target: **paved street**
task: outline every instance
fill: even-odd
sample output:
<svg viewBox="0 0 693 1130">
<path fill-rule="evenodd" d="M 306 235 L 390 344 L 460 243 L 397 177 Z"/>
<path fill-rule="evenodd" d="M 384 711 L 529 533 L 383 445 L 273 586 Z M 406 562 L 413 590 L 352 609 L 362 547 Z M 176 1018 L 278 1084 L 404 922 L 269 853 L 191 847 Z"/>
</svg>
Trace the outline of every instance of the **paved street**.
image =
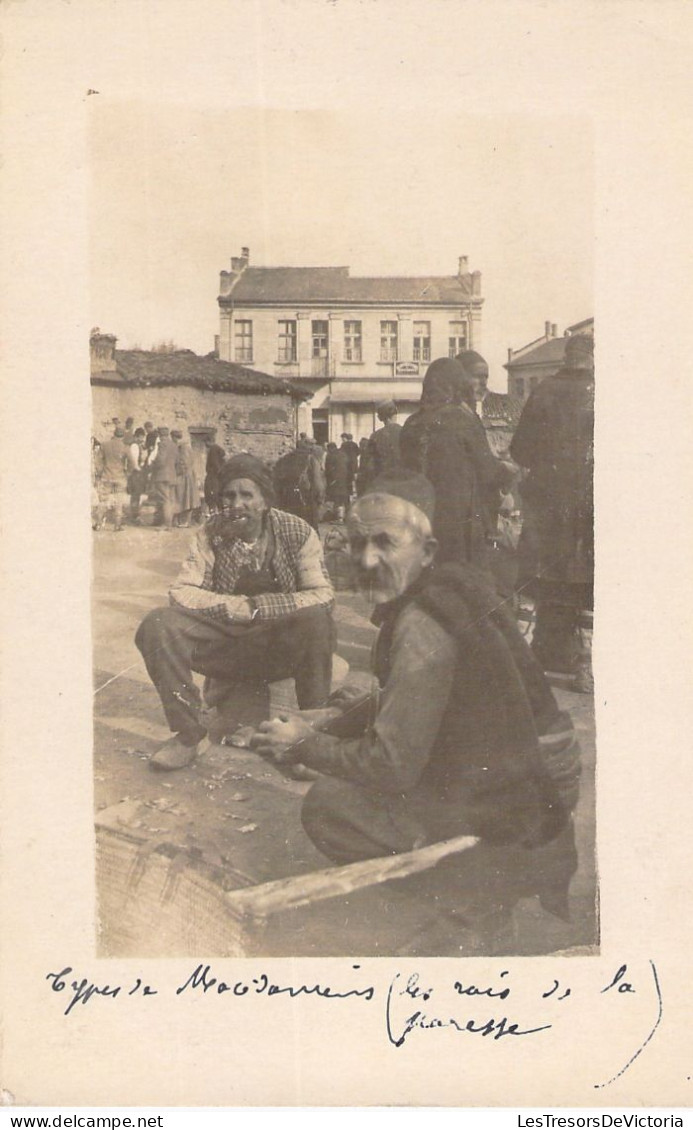
<svg viewBox="0 0 693 1130">
<path fill-rule="evenodd" d="M 158 699 L 132 640 L 138 622 L 150 609 L 166 601 L 167 587 L 176 573 L 192 531 L 127 527 L 121 534 L 101 530 L 94 535 L 93 636 L 95 664 L 95 797 L 98 820 L 140 846 L 138 859 L 151 850 L 167 852 L 173 874 L 190 867 L 199 869 L 225 890 L 325 868 L 326 862 L 303 833 L 299 818 L 300 801 L 309 786 L 286 777 L 252 753 L 216 743 L 196 765 L 172 774 L 154 773 L 146 761 L 168 733 Z M 264 936 L 259 953 L 290 955 L 464 954 L 465 934 L 441 911 L 443 899 L 434 905 L 399 881 L 280 915 Z M 582 793 L 576 817 L 580 867 L 571 887 L 571 922 L 564 923 L 541 909 L 536 899 L 522 900 L 509 953 L 529 954 L 559 951 L 582 952 L 596 941 L 594 858 L 594 728 L 592 700 L 557 687 L 560 704 L 571 711 L 580 734 L 584 763 Z M 338 654 L 349 663 L 350 673 L 367 672 L 374 633 L 365 604 L 357 594 L 337 594 Z M 151 930 L 134 939 L 126 934 L 125 917 L 102 891 L 102 952 L 115 954 L 176 955 L 176 938 L 164 938 L 152 909 Z M 213 718 L 212 735 L 218 740 L 226 727 Z"/>
</svg>

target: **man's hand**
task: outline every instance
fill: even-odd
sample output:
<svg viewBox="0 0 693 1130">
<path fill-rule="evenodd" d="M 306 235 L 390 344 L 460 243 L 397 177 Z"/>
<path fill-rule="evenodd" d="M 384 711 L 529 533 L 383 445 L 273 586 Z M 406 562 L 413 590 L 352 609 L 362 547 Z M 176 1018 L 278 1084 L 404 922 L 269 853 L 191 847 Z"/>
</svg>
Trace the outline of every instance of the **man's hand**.
<svg viewBox="0 0 693 1130">
<path fill-rule="evenodd" d="M 223 598 L 223 603 L 228 619 L 234 622 L 250 622 L 252 618 L 252 610 L 249 599 L 243 596 L 227 596 Z"/>
<path fill-rule="evenodd" d="M 289 764 L 300 761 L 302 756 L 301 743 L 314 733 L 313 727 L 298 715 L 289 715 L 285 714 L 271 720 L 262 722 L 251 740 L 251 748 L 263 756 L 269 757 L 276 762 Z"/>
</svg>

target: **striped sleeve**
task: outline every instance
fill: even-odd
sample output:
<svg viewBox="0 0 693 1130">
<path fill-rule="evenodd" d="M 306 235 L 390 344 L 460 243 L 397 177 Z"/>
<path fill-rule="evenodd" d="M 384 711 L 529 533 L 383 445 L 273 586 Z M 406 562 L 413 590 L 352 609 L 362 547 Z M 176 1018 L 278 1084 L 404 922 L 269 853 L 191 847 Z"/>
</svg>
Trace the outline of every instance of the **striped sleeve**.
<svg viewBox="0 0 693 1130">
<path fill-rule="evenodd" d="M 221 619 L 225 617 L 223 597 L 212 591 L 212 582 L 214 562 L 214 555 L 204 526 L 195 536 L 189 547 L 189 551 L 176 580 L 169 590 L 169 600 L 172 605 L 195 610 L 208 611 L 214 610 Z"/>
</svg>

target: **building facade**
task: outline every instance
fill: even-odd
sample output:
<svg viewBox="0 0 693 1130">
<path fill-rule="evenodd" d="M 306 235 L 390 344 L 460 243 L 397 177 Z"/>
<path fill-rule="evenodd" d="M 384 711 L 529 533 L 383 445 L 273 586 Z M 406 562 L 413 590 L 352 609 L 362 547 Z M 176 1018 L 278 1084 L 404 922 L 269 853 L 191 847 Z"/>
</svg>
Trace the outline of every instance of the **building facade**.
<svg viewBox="0 0 693 1130">
<path fill-rule="evenodd" d="M 378 423 L 374 410 L 379 401 L 392 398 L 398 405 L 400 423 L 415 409 L 420 397 L 423 376 L 430 361 L 438 356 L 453 356 L 464 348 L 479 348 L 482 303 L 480 271 L 469 272 L 466 257 L 460 257 L 457 275 L 438 277 L 350 277 L 349 267 L 250 267 L 248 249 L 243 247 L 241 257 L 231 259 L 231 270 L 221 272 L 218 302 L 220 312 L 219 357 L 224 361 L 253 366 L 282 378 L 296 380 L 313 391 L 313 399 L 299 410 L 299 429 L 313 434 L 318 442 L 338 441 L 343 432 L 351 433 L 356 440 L 370 435 Z"/>
<path fill-rule="evenodd" d="M 527 400 L 534 388 L 546 377 L 554 374 L 563 366 L 566 338 L 575 334 L 588 334 L 594 337 L 594 318 L 590 317 L 567 328 L 561 338 L 557 334 L 557 325 L 546 321 L 544 335 L 517 350 L 508 349 L 508 360 L 504 366 L 508 374 L 508 393 L 523 403 Z"/>
</svg>

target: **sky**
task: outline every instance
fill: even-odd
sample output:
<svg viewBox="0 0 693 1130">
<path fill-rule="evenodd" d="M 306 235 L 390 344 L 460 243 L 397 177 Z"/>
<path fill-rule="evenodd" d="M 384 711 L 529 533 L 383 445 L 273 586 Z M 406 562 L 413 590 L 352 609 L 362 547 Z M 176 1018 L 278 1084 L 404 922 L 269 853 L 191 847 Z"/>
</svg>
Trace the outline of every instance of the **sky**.
<svg viewBox="0 0 693 1130">
<path fill-rule="evenodd" d="M 202 108 L 183 103 L 93 98 L 89 110 L 89 210 L 91 323 L 118 336 L 120 347 L 149 347 L 164 339 L 203 354 L 212 349 L 218 326 L 218 274 L 247 245 L 253 266 L 349 266 L 353 275 L 455 275 L 460 254 L 469 256 L 469 269 L 481 271 L 484 303 L 481 350 L 490 362 L 492 388 L 506 388 L 507 347 L 517 348 L 542 335 L 546 320 L 564 328 L 593 314 L 594 211 L 592 134 L 586 118 L 544 115 L 467 115 L 390 109 L 362 111 Z"/>
</svg>

